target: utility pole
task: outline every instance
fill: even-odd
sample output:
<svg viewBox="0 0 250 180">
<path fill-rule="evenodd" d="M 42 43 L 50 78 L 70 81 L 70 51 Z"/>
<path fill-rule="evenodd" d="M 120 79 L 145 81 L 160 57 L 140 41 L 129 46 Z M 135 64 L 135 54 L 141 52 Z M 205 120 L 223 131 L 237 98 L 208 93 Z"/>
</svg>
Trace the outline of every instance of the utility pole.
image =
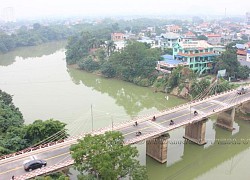
<svg viewBox="0 0 250 180">
<path fill-rule="evenodd" d="M 93 114 L 92 103 L 91 106 L 91 114 L 92 126 L 92 133 L 93 131 Z"/>
</svg>

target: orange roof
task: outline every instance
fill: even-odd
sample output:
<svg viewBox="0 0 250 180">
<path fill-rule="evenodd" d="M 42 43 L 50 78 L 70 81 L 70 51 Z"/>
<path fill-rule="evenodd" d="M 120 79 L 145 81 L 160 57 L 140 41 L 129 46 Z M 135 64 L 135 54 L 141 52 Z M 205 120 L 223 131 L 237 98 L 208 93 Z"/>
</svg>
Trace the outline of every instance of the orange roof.
<svg viewBox="0 0 250 180">
<path fill-rule="evenodd" d="M 246 55 L 247 54 L 246 50 L 242 50 L 238 49 L 237 52 L 238 55 Z"/>
<path fill-rule="evenodd" d="M 194 36 L 196 35 L 192 32 L 190 31 L 184 34 L 187 36 Z"/>
<path fill-rule="evenodd" d="M 113 36 L 124 36 L 124 33 L 112 33 Z"/>
</svg>

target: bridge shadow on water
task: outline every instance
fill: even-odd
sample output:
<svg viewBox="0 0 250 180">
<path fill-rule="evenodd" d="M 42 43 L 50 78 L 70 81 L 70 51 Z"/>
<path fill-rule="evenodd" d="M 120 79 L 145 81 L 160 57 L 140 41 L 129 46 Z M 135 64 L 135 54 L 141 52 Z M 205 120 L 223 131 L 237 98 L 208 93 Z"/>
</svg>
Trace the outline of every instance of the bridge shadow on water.
<svg viewBox="0 0 250 180">
<path fill-rule="evenodd" d="M 213 127 L 215 131 L 215 140 L 206 142 L 211 144 L 207 146 L 199 146 L 193 143 L 186 142 L 175 148 L 183 148 L 183 154 L 179 157 L 179 161 L 172 164 L 168 165 L 168 162 L 164 164 L 161 164 L 149 157 L 146 157 L 146 165 L 149 176 L 150 179 L 159 180 L 188 180 L 197 178 L 203 175 L 224 162 L 230 160 L 230 159 L 246 150 L 250 147 L 250 133 L 249 135 L 250 127 L 250 122 L 241 120 L 238 120 L 237 123 L 239 126 L 239 130 L 237 133 L 233 133 L 215 126 Z M 175 149 L 168 148 L 168 151 L 177 151 Z M 176 153 L 174 152 L 168 152 L 168 159 L 170 154 Z M 220 172 L 223 174 L 224 172 Z"/>
</svg>

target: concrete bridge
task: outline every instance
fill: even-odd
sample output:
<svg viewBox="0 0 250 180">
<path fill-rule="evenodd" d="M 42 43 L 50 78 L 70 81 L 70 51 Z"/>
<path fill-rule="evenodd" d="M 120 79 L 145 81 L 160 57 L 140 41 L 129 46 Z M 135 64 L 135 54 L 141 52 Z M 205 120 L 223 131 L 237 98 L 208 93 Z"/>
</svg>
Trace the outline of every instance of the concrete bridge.
<svg viewBox="0 0 250 180">
<path fill-rule="evenodd" d="M 206 121 L 211 115 L 218 114 L 218 118 L 216 124 L 231 131 L 233 130 L 233 126 L 235 111 L 237 108 L 247 113 L 250 113 L 250 91 L 242 95 L 238 95 L 236 90 L 231 90 L 226 92 L 195 101 L 160 112 L 135 119 L 109 127 L 108 127 L 91 132 L 91 134 L 102 134 L 108 131 L 121 131 L 125 138 L 125 144 L 134 144 L 138 142 L 146 140 L 146 151 L 147 155 L 162 163 L 167 161 L 167 144 L 168 139 L 167 132 L 185 125 L 185 138 L 197 144 L 202 145 L 206 143 L 205 132 Z M 81 135 L 69 138 L 62 141 L 54 142 L 37 147 L 26 149 L 22 151 L 8 155 L 0 157 L 0 179 L 10 179 L 11 175 L 15 175 L 16 179 L 28 179 L 40 175 L 49 173 L 64 168 L 73 164 L 69 151 L 70 146 L 75 143 L 77 143 L 77 139 L 83 138 L 85 134 L 81 134 Z M 47 162 L 47 167 L 35 170 L 28 173 L 23 170 L 23 162 L 33 159 L 31 158 L 45 159 Z M 170 119 L 176 122 L 172 125 L 169 124 Z M 142 133 L 140 136 L 135 136 L 138 131 Z M 155 121 L 151 121 L 153 116 L 156 117 Z M 198 115 L 194 115 L 194 111 L 198 111 Z M 135 121 L 137 121 L 138 125 L 134 126 Z"/>
</svg>

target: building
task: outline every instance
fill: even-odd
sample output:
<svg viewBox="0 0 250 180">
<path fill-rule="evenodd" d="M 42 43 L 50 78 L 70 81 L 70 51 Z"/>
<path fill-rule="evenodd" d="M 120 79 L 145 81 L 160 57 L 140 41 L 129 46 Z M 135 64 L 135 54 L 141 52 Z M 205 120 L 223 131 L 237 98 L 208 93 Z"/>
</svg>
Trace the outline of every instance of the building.
<svg viewBox="0 0 250 180">
<path fill-rule="evenodd" d="M 147 38 L 144 37 L 144 38 L 140 40 L 136 40 L 139 42 L 149 44 L 151 48 L 156 48 L 157 47 L 156 44 L 155 40 L 154 40 Z"/>
<path fill-rule="evenodd" d="M 161 42 L 161 47 L 164 48 L 172 48 L 174 44 L 175 44 L 181 41 L 180 35 L 175 33 L 169 32 L 170 33 L 161 34 L 162 41 Z"/>
<path fill-rule="evenodd" d="M 197 37 L 193 32 L 189 31 L 188 32 L 182 35 L 181 37 L 182 41 L 190 41 L 197 40 Z"/>
<path fill-rule="evenodd" d="M 244 43 L 246 44 L 237 44 L 234 46 L 238 49 L 237 50 L 236 54 L 237 52 L 237 58 L 238 62 L 240 60 L 247 60 L 247 49 L 249 48 L 248 43 Z"/>
<path fill-rule="evenodd" d="M 124 33 L 112 33 L 111 36 L 111 40 L 115 42 L 118 41 L 123 41 L 127 38 L 126 37 Z"/>
<path fill-rule="evenodd" d="M 156 70 L 157 70 L 165 74 L 170 74 L 174 68 L 177 68 L 179 66 L 185 66 L 189 65 L 185 62 L 181 62 L 183 61 L 173 59 L 173 56 L 171 55 L 166 54 L 166 55 L 161 56 L 163 59 L 163 61 L 158 61 L 157 63 Z"/>
<path fill-rule="evenodd" d="M 212 45 L 216 45 L 221 44 L 221 35 L 217 34 L 208 34 L 204 35 L 208 38 L 207 42 Z"/>
<path fill-rule="evenodd" d="M 247 53 L 246 61 L 249 61 L 250 63 L 250 48 L 249 50 L 248 48 Z"/>
<path fill-rule="evenodd" d="M 178 33 L 183 29 L 179 27 L 180 26 L 174 25 L 166 25 L 166 31 L 169 32 Z"/>
<path fill-rule="evenodd" d="M 194 41 L 180 42 L 174 45 L 173 49 L 173 53 L 174 59 L 180 60 L 188 64 L 190 69 L 200 74 L 207 72 L 209 72 L 212 68 L 212 63 L 218 54 L 214 53 L 214 51 L 213 46 L 209 44 L 205 41 L 203 40 L 199 40 L 201 41 Z"/>
</svg>

